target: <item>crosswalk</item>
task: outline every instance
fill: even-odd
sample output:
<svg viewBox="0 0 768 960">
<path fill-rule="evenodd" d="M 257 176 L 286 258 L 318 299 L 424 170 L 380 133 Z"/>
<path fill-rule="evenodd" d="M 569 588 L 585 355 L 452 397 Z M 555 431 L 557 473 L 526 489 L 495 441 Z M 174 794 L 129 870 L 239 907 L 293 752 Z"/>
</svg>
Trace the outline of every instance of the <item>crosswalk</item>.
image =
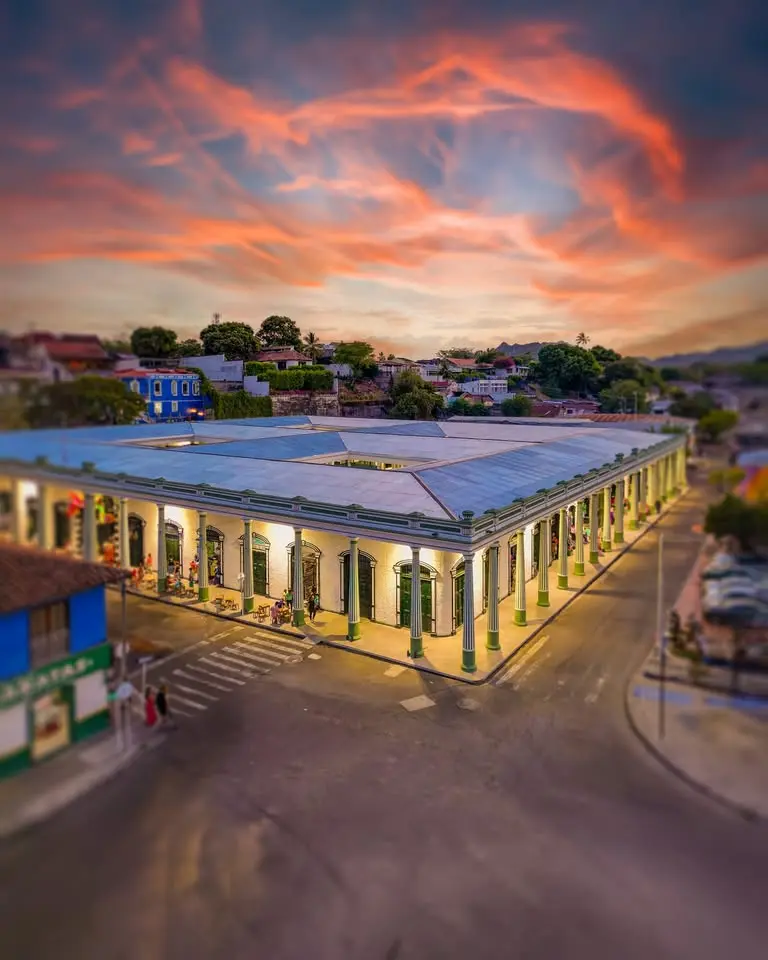
<svg viewBox="0 0 768 960">
<path fill-rule="evenodd" d="M 610 678 L 609 673 L 595 664 L 579 671 L 573 671 L 564 676 L 558 668 L 562 657 L 553 657 L 554 651 L 549 635 L 543 635 L 524 648 L 521 654 L 517 657 L 490 682 L 495 686 L 508 689 L 514 692 L 535 689 L 535 694 L 541 702 L 548 702 L 554 697 L 558 699 L 582 700 L 585 705 L 594 705 L 599 701 Z"/>
<path fill-rule="evenodd" d="M 311 641 L 301 638 L 243 632 L 244 628 L 237 626 L 198 643 L 172 662 L 159 661 L 147 671 L 147 682 L 153 685 L 163 682 L 168 685 L 171 712 L 188 718 L 200 716 L 230 694 L 245 686 L 251 681 L 287 664 L 300 662 L 315 647 Z M 143 707 L 136 703 L 135 711 L 143 716 Z"/>
</svg>

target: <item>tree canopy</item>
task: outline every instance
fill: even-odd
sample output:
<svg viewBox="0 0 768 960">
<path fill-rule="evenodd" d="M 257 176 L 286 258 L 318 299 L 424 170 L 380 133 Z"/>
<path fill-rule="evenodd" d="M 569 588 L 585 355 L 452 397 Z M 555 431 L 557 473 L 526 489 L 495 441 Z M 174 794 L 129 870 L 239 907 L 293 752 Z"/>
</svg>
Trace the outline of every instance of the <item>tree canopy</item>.
<svg viewBox="0 0 768 960">
<path fill-rule="evenodd" d="M 477 417 L 490 416 L 491 411 L 482 402 L 476 401 L 472 401 L 463 397 L 459 397 L 451 404 L 449 408 L 451 415 L 460 416 L 475 416 Z"/>
<path fill-rule="evenodd" d="M 564 343 L 559 344 L 548 344 L 541 348 L 534 370 L 535 375 L 548 393 L 551 389 L 568 392 L 587 393 L 595 390 L 601 373 L 601 366 L 591 351 Z"/>
<path fill-rule="evenodd" d="M 175 331 L 159 326 L 138 327 L 131 333 L 130 344 L 133 353 L 142 358 L 166 358 L 177 354 L 177 335 Z"/>
<path fill-rule="evenodd" d="M 251 326 L 241 322 L 230 321 L 216 324 L 210 324 L 201 331 L 200 337 L 205 355 L 211 355 L 224 354 L 227 360 L 248 360 L 259 348 L 259 343 Z"/>
<path fill-rule="evenodd" d="M 334 352 L 334 362 L 338 364 L 347 364 L 352 368 L 354 377 L 370 376 L 375 365 L 374 354 L 374 349 L 371 344 L 364 341 L 352 341 L 339 343 Z"/>
<path fill-rule="evenodd" d="M 648 413 L 649 406 L 646 396 L 646 390 L 642 383 L 629 379 L 621 379 L 614 382 L 607 388 L 600 392 L 599 397 L 602 412 L 611 413 Z"/>
<path fill-rule="evenodd" d="M 602 364 L 606 364 L 621 360 L 621 355 L 612 349 L 600 345 L 596 345 L 589 349 L 590 351 L 598 362 Z"/>
<path fill-rule="evenodd" d="M 506 398 L 501 404 L 501 413 L 506 416 L 511 416 L 522 417 L 531 415 L 533 404 L 531 399 L 527 396 L 520 394 L 513 397 Z"/>
<path fill-rule="evenodd" d="M 297 324 L 288 316 L 271 315 L 263 321 L 256 335 L 261 342 L 263 348 L 267 349 L 282 346 L 291 346 L 299 352 L 303 346 L 301 332 Z"/>
<path fill-rule="evenodd" d="M 435 419 L 442 410 L 444 405 L 442 396 L 437 393 L 429 383 L 425 381 L 415 371 L 405 371 L 395 378 L 390 392 L 394 402 L 390 415 L 395 418 L 418 420 Z"/>
<path fill-rule="evenodd" d="M 121 381 L 105 377 L 86 375 L 71 381 L 64 381 L 43 385 L 35 393 L 28 408 L 27 417 L 31 426 L 60 428 L 87 425 L 104 425 L 130 424 L 146 409 L 145 400 L 138 394 L 131 391 Z"/>
<path fill-rule="evenodd" d="M 692 419 L 700 419 L 709 412 L 718 408 L 718 404 L 714 397 L 705 391 L 701 390 L 691 394 L 681 396 L 670 406 L 669 413 L 673 416 Z"/>
<path fill-rule="evenodd" d="M 203 346 L 198 340 L 192 339 L 186 339 L 178 343 L 176 355 L 182 357 L 203 356 Z"/>
<path fill-rule="evenodd" d="M 451 359 L 475 359 L 475 351 L 467 347 L 453 347 L 438 351 L 437 357 Z"/>
<path fill-rule="evenodd" d="M 738 422 L 739 416 L 735 411 L 717 409 L 704 414 L 698 421 L 697 430 L 701 438 L 708 442 L 715 443 L 721 438 L 723 434 L 735 427 Z"/>
<path fill-rule="evenodd" d="M 734 537 L 744 551 L 751 552 L 768 545 L 768 503 L 761 501 L 754 503 L 749 503 L 734 495 L 729 493 L 720 502 L 710 506 L 705 517 L 704 531 L 718 538 Z"/>
</svg>

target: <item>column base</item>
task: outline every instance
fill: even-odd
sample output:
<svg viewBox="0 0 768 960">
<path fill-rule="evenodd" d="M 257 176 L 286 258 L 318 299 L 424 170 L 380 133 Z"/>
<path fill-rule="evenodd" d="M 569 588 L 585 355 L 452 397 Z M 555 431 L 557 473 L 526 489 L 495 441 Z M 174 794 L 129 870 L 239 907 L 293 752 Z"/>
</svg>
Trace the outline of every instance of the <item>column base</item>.
<svg viewBox="0 0 768 960">
<path fill-rule="evenodd" d="M 612 549 L 612 541 L 608 540 L 603 540 L 601 545 L 604 552 L 610 552 Z"/>
<path fill-rule="evenodd" d="M 630 519 L 629 528 L 630 530 L 634 531 L 638 530 L 640 525 L 639 521 L 631 520 Z"/>
<path fill-rule="evenodd" d="M 357 622 L 348 622 L 347 640 L 352 641 L 360 639 L 361 635 L 361 626 L 359 621 Z"/>
<path fill-rule="evenodd" d="M 622 533 L 616 533 L 614 536 L 614 543 L 617 544 L 623 544 L 624 542 L 624 534 Z"/>
<path fill-rule="evenodd" d="M 599 564 L 599 552 L 594 552 L 590 551 L 589 556 L 589 562 L 592 564 Z"/>
<path fill-rule="evenodd" d="M 305 613 L 303 608 L 301 609 L 294 609 L 292 613 L 292 624 L 295 626 L 303 626 L 305 623 Z"/>
<path fill-rule="evenodd" d="M 413 659 L 417 659 L 424 656 L 423 640 L 421 636 L 418 637 L 411 637 L 408 654 Z"/>
<path fill-rule="evenodd" d="M 166 592 L 167 588 L 167 578 L 158 578 L 157 585 L 157 590 L 158 594 Z"/>
<path fill-rule="evenodd" d="M 198 587 L 198 602 L 208 602 L 210 594 L 209 587 L 205 586 L 206 587 Z"/>
<path fill-rule="evenodd" d="M 514 614 L 514 624 L 520 626 L 527 626 L 527 614 L 525 610 L 521 610 L 515 609 Z"/>
<path fill-rule="evenodd" d="M 243 597 L 243 611 L 246 613 L 252 612 L 254 608 L 254 597 L 253 596 L 249 597 Z"/>
<path fill-rule="evenodd" d="M 549 591 L 547 590 L 545 591 L 539 590 L 538 594 L 537 605 L 541 607 L 546 607 L 550 606 L 549 595 Z"/>
<path fill-rule="evenodd" d="M 585 566 L 583 562 L 575 562 L 573 571 L 575 576 L 585 576 Z"/>
<path fill-rule="evenodd" d="M 486 648 L 490 651 L 497 651 L 501 649 L 499 637 L 499 631 L 495 631 L 487 630 Z"/>
<path fill-rule="evenodd" d="M 468 651 L 462 650 L 462 671 L 470 673 L 477 671 L 476 664 L 475 651 L 473 650 Z"/>
<path fill-rule="evenodd" d="M 568 589 L 568 575 L 558 575 L 558 588 L 563 589 Z"/>
</svg>

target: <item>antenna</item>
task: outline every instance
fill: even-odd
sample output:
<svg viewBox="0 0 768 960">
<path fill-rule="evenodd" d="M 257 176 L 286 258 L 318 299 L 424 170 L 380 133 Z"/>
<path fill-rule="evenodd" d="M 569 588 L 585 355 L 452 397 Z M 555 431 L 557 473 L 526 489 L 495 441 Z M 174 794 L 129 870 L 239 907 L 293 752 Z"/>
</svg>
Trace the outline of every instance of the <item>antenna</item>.
<svg viewBox="0 0 768 960">
<path fill-rule="evenodd" d="M 216 325 L 220 322 L 221 316 L 219 312 L 213 314 L 213 324 Z"/>
</svg>

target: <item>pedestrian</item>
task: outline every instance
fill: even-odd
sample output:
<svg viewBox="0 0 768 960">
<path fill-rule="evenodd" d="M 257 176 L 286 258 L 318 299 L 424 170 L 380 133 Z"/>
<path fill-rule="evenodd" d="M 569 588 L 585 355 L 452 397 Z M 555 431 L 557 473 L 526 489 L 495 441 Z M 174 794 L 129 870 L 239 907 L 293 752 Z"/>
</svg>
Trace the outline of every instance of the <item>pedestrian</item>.
<svg viewBox="0 0 768 960">
<path fill-rule="evenodd" d="M 316 615 L 320 608 L 320 600 L 318 592 L 316 591 L 311 595 L 309 609 L 310 621 L 314 622 Z"/>
<path fill-rule="evenodd" d="M 168 701 L 168 691 L 166 683 L 162 683 L 159 687 L 156 699 L 156 705 L 161 725 L 167 725 L 171 723 L 172 719 Z"/>
<path fill-rule="evenodd" d="M 151 686 L 147 686 L 145 690 L 145 722 L 147 727 L 151 728 L 155 726 L 158 719 L 156 705 Z"/>
<path fill-rule="evenodd" d="M 661 499 L 657 499 L 655 502 L 655 511 L 657 515 L 661 513 L 662 505 Z"/>
<path fill-rule="evenodd" d="M 279 624 L 280 608 L 280 601 L 276 601 L 271 607 L 270 610 L 271 622 L 273 626 L 277 626 Z"/>
</svg>

